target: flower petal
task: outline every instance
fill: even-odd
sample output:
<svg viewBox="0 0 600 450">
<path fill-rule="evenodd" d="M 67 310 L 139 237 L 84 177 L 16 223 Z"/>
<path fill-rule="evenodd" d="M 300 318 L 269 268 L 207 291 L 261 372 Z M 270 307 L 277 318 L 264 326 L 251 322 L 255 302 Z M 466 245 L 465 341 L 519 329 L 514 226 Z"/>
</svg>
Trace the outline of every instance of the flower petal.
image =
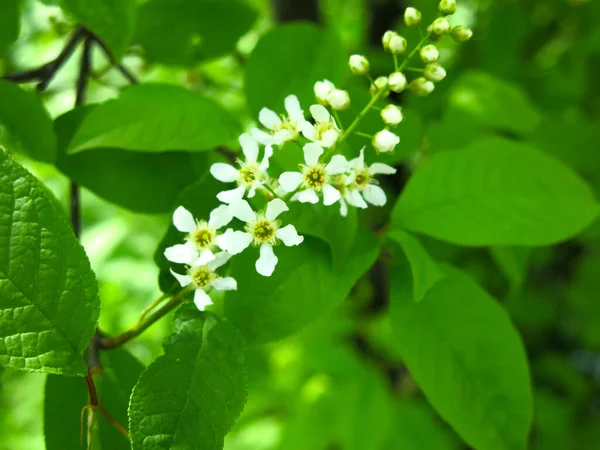
<svg viewBox="0 0 600 450">
<path fill-rule="evenodd" d="M 194 303 L 198 309 L 198 310 L 203 311 L 204 311 L 206 307 L 213 304 L 212 300 L 210 297 L 203 289 L 200 288 L 195 290 L 194 297 Z"/>
<path fill-rule="evenodd" d="M 366 201 L 376 206 L 382 206 L 386 204 L 387 198 L 385 193 L 383 189 L 376 185 L 369 184 L 366 187 L 363 194 Z"/>
<path fill-rule="evenodd" d="M 289 210 L 288 206 L 286 204 L 283 200 L 277 198 L 270 201 L 267 205 L 265 213 L 265 217 L 270 220 L 274 220 L 282 213 Z"/>
<path fill-rule="evenodd" d="M 175 263 L 191 265 L 197 257 L 197 253 L 193 247 L 193 244 L 178 244 L 173 246 L 172 246 L 165 249 L 164 254 L 167 260 Z"/>
<path fill-rule="evenodd" d="M 226 251 L 222 251 L 214 255 L 214 259 L 207 264 L 208 268 L 213 271 L 217 269 L 227 263 L 232 256 L 232 254 Z"/>
<path fill-rule="evenodd" d="M 215 260 L 216 257 L 214 253 L 209 249 L 204 249 L 200 254 L 198 258 L 194 261 L 193 266 L 195 267 L 199 267 L 204 266 L 211 262 Z"/>
<path fill-rule="evenodd" d="M 182 287 L 188 286 L 192 281 L 192 279 L 190 275 L 182 275 L 175 272 L 171 269 L 170 270 L 171 274 L 175 277 L 181 286 Z"/>
<path fill-rule="evenodd" d="M 310 122 L 306 121 L 303 121 L 299 126 L 300 130 L 304 136 L 306 138 L 312 141 L 314 141 L 316 137 L 316 132 L 314 127 Z"/>
<path fill-rule="evenodd" d="M 271 145 L 267 145 L 264 151 L 264 155 L 260 165 L 260 169 L 263 173 L 264 172 L 269 168 L 269 160 L 273 154 L 273 149 Z"/>
<path fill-rule="evenodd" d="M 298 172 L 285 172 L 280 175 L 279 180 L 280 186 L 287 192 L 292 192 L 299 187 L 303 180 L 303 175 Z"/>
<path fill-rule="evenodd" d="M 234 167 L 228 164 L 224 163 L 214 163 L 210 168 L 210 172 L 213 177 L 218 180 L 222 182 L 231 182 L 236 181 L 239 177 L 239 171 Z"/>
<path fill-rule="evenodd" d="M 303 190 L 298 193 L 298 200 L 302 203 L 307 203 L 316 204 L 319 202 L 319 198 L 317 194 L 311 189 L 305 189 L 307 190 Z"/>
<path fill-rule="evenodd" d="M 245 200 L 240 200 L 230 203 L 229 208 L 229 212 L 235 217 L 247 223 L 253 222 L 256 218 L 256 213 L 252 209 L 249 203 Z"/>
<path fill-rule="evenodd" d="M 217 244 L 219 247 L 232 255 L 239 254 L 248 247 L 251 243 L 253 239 L 251 234 L 240 231 L 233 231 L 232 229 L 228 229 L 224 234 L 217 236 Z"/>
<path fill-rule="evenodd" d="M 337 141 L 339 136 L 339 132 L 337 130 L 333 129 L 329 129 L 322 134 L 321 139 L 321 145 L 326 148 L 329 148 L 333 146 Z"/>
<path fill-rule="evenodd" d="M 348 170 L 348 162 L 346 158 L 342 155 L 337 154 L 333 156 L 330 162 L 326 165 L 325 169 L 328 175 L 335 175 L 343 173 Z"/>
<path fill-rule="evenodd" d="M 323 185 L 323 205 L 327 206 L 331 205 L 337 201 L 341 198 L 341 193 L 336 188 L 329 184 Z"/>
<path fill-rule="evenodd" d="M 341 198 L 340 201 L 340 213 L 342 217 L 346 217 L 348 213 L 348 208 L 346 200 L 343 198 Z"/>
<path fill-rule="evenodd" d="M 352 190 L 347 193 L 346 197 L 346 201 L 351 205 L 360 208 L 364 209 L 368 207 L 367 203 L 365 201 L 358 190 Z"/>
<path fill-rule="evenodd" d="M 173 213 L 173 224 L 179 231 L 184 232 L 190 232 L 194 230 L 196 226 L 196 223 L 194 219 L 192 214 L 185 208 L 183 206 L 179 206 Z"/>
<path fill-rule="evenodd" d="M 244 132 L 238 139 L 243 151 L 247 161 L 251 163 L 256 163 L 258 157 L 259 149 L 257 141 L 250 135 Z"/>
<path fill-rule="evenodd" d="M 222 202 L 228 204 L 232 202 L 241 200 L 243 198 L 245 191 L 245 186 L 240 186 L 231 190 L 223 191 L 217 194 L 217 198 Z"/>
<path fill-rule="evenodd" d="M 267 108 L 262 108 L 259 113 L 259 122 L 268 129 L 273 130 L 277 127 L 282 124 L 280 117 L 273 111 Z"/>
<path fill-rule="evenodd" d="M 304 157 L 305 163 L 309 166 L 313 166 L 318 164 L 319 158 L 324 152 L 323 148 L 319 145 L 315 143 L 309 143 L 304 145 L 303 149 L 304 153 Z"/>
<path fill-rule="evenodd" d="M 235 279 L 231 277 L 226 277 L 222 278 L 217 278 L 213 280 L 211 284 L 214 289 L 220 291 L 237 290 L 237 283 Z"/>
<path fill-rule="evenodd" d="M 211 211 L 209 217 L 208 225 L 215 230 L 219 229 L 229 224 L 232 219 L 232 215 L 230 214 L 228 206 L 223 204 L 216 208 Z"/>
<path fill-rule="evenodd" d="M 286 142 L 287 141 L 292 140 L 295 138 L 291 131 L 286 129 L 284 129 L 276 132 L 273 136 L 273 140 L 276 145 L 280 145 Z"/>
<path fill-rule="evenodd" d="M 276 233 L 276 237 L 282 241 L 286 246 L 293 246 L 298 245 L 303 242 L 304 238 L 303 236 L 300 236 L 294 226 L 291 224 L 277 230 Z"/>
<path fill-rule="evenodd" d="M 289 118 L 293 120 L 297 120 L 304 117 L 303 111 L 301 108 L 298 98 L 294 95 L 289 95 L 284 99 L 285 108 L 288 114 Z"/>
<path fill-rule="evenodd" d="M 316 104 L 310 106 L 310 110 L 311 114 L 316 121 L 320 123 L 328 123 L 330 119 L 330 114 L 324 106 Z"/>
<path fill-rule="evenodd" d="M 380 163 L 373 163 L 369 168 L 369 172 L 372 174 L 383 174 L 388 175 L 395 174 L 397 170 L 393 167 L 386 164 Z"/>
<path fill-rule="evenodd" d="M 273 135 L 269 134 L 264 131 L 257 128 L 252 128 L 251 131 L 251 136 L 258 142 L 263 145 L 269 145 L 274 143 L 274 140 Z"/>
<path fill-rule="evenodd" d="M 263 244 L 260 248 L 260 256 L 255 265 L 256 271 L 261 275 L 266 277 L 271 276 L 277 264 L 278 260 L 274 253 L 271 245 L 267 244 Z"/>
</svg>

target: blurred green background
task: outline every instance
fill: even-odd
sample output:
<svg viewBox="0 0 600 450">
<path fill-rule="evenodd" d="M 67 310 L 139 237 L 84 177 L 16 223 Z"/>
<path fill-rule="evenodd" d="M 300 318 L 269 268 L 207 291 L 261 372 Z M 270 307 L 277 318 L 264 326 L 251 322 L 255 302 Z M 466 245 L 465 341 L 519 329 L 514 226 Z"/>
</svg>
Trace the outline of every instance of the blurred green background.
<svg viewBox="0 0 600 450">
<path fill-rule="evenodd" d="M 395 100 L 403 105 L 406 119 L 401 129 L 402 144 L 390 161 L 404 169 L 385 186 L 393 196 L 400 192 L 410 170 L 433 153 L 462 147 L 484 135 L 496 134 L 533 143 L 572 167 L 600 192 L 600 88 L 597 81 L 600 64 L 600 2 L 593 0 L 461 0 L 455 21 L 474 28 L 474 39 L 460 47 L 449 40 L 443 41 L 441 62 L 450 74 L 427 99 L 399 95 Z M 394 348 L 386 315 L 386 298 L 378 265 L 358 283 L 349 301 L 298 335 L 274 344 L 249 350 L 250 396 L 244 412 L 226 441 L 226 450 L 324 449 L 457 449 L 466 447 L 434 412 L 408 374 Z M 600 449 L 600 221 L 578 238 L 553 247 L 531 249 L 462 249 L 426 239 L 431 254 L 467 270 L 506 307 L 526 344 L 534 384 L 535 416 L 530 448 L 542 450 Z M 247 0 L 260 14 L 255 26 L 237 44 L 237 54 L 201 63 L 185 70 L 147 64 L 134 47 L 122 62 L 143 81 L 162 81 L 200 90 L 251 123 L 243 92 L 243 63 L 260 37 L 277 23 L 300 19 L 314 21 L 340 35 L 348 54 L 365 53 L 370 59 L 374 75 L 388 75 L 390 58 L 381 50 L 380 37 L 389 27 L 403 32 L 401 17 L 405 6 L 416 6 L 433 19 L 438 1 L 346 0 L 294 1 Z M 159 295 L 153 254 L 171 218 L 167 215 L 141 215 L 124 210 L 83 189 L 83 242 L 99 280 L 102 305 L 101 329 L 115 334 L 134 324 L 143 308 Z M 0 450 L 43 449 L 43 402 L 44 376 L 4 370 L 0 376 Z M 23 5 L 21 35 L 7 58 L 0 61 L 0 75 L 38 66 L 56 57 L 74 26 L 53 2 L 26 0 Z M 73 108 L 78 58 L 74 57 L 42 95 L 53 118 Z M 94 76 L 87 95 L 89 104 L 114 97 L 126 83 L 98 51 L 94 53 Z M 161 340 L 169 332 L 169 320 L 161 321 L 128 347 L 145 365 L 161 353 Z M 48 185 L 66 206 L 68 197 L 68 180 L 54 168 L 22 157 L 20 161 Z M 486 118 L 491 114 L 502 119 L 491 124 Z"/>
</svg>

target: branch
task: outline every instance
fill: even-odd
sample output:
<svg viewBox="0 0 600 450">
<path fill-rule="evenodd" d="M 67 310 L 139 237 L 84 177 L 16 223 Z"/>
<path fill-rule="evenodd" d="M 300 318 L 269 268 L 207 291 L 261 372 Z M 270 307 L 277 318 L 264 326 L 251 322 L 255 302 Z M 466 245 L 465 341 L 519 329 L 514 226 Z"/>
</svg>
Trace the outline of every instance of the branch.
<svg viewBox="0 0 600 450">
<path fill-rule="evenodd" d="M 112 66 L 116 67 L 128 81 L 132 84 L 138 84 L 138 81 L 132 73 L 122 64 L 117 61 L 112 53 L 109 48 L 105 45 L 103 41 L 96 37 L 97 36 L 92 35 L 92 39 L 98 44 L 108 58 Z"/>
</svg>

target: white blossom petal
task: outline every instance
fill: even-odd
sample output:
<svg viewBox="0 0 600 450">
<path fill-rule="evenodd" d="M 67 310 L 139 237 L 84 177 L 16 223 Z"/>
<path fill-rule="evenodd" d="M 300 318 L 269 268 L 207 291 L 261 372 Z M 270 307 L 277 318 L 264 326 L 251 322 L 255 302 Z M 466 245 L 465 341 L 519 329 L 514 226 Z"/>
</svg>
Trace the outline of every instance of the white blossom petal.
<svg viewBox="0 0 600 450">
<path fill-rule="evenodd" d="M 324 106 L 316 104 L 310 106 L 310 110 L 311 114 L 316 121 L 320 123 L 328 123 L 330 119 L 330 114 Z"/>
<path fill-rule="evenodd" d="M 198 310 L 203 311 L 204 311 L 206 307 L 213 304 L 212 300 L 208 294 L 202 289 L 196 289 L 195 293 L 194 294 L 194 303 L 198 309 Z"/>
<path fill-rule="evenodd" d="M 232 202 L 241 200 L 243 197 L 246 190 L 244 186 L 240 186 L 231 190 L 223 191 L 217 194 L 217 199 L 224 203 L 228 204 Z"/>
<path fill-rule="evenodd" d="M 268 129 L 273 130 L 282 124 L 281 118 L 273 111 L 267 108 L 262 108 L 259 113 L 259 122 Z"/>
<path fill-rule="evenodd" d="M 249 203 L 245 200 L 241 200 L 233 202 L 229 205 L 229 210 L 233 217 L 235 217 L 247 223 L 253 222 L 256 218 L 256 213 L 252 209 Z"/>
<path fill-rule="evenodd" d="M 367 203 L 365 201 L 361 195 L 357 190 L 352 190 L 350 191 L 349 191 L 346 197 L 346 201 L 352 206 L 364 209 L 368 207 Z"/>
<path fill-rule="evenodd" d="M 337 141 L 339 136 L 339 132 L 337 130 L 333 129 L 329 129 L 322 134 L 321 139 L 321 145 L 326 148 L 329 148 L 333 146 Z"/>
<path fill-rule="evenodd" d="M 260 165 L 260 169 L 263 173 L 264 172 L 269 168 L 269 160 L 273 154 L 273 149 L 271 145 L 267 145 L 264 150 L 264 155 Z"/>
<path fill-rule="evenodd" d="M 340 200 L 340 213 L 342 217 L 346 217 L 348 213 L 348 208 L 346 200 L 342 197 Z"/>
<path fill-rule="evenodd" d="M 195 267 L 199 267 L 204 266 L 211 262 L 215 260 L 216 258 L 215 254 L 209 249 L 204 249 L 200 254 L 198 258 L 194 261 L 193 266 Z"/>
<path fill-rule="evenodd" d="M 223 278 L 219 277 L 212 281 L 211 285 L 215 290 L 222 291 L 237 290 L 237 283 L 235 279 L 231 277 L 225 277 Z"/>
<path fill-rule="evenodd" d="M 333 156 L 330 162 L 326 165 L 325 169 L 328 175 L 335 175 L 343 173 L 348 170 L 348 162 L 346 158 L 342 155 L 337 154 Z"/>
<path fill-rule="evenodd" d="M 323 205 L 327 206 L 331 205 L 337 201 L 341 198 L 341 193 L 336 188 L 329 184 L 325 184 L 323 187 Z"/>
<path fill-rule="evenodd" d="M 276 237 L 282 241 L 286 246 L 294 246 L 298 245 L 303 242 L 304 238 L 303 236 L 300 236 L 294 226 L 291 224 L 277 230 L 276 233 Z"/>
<path fill-rule="evenodd" d="M 298 193 L 298 200 L 302 203 L 307 203 L 316 204 L 319 202 L 319 198 L 317 194 L 311 189 L 305 189 L 307 190 L 303 190 Z"/>
<path fill-rule="evenodd" d="M 255 265 L 256 271 L 261 275 L 266 277 L 271 276 L 277 264 L 278 260 L 274 253 L 271 245 L 267 244 L 263 244 L 260 248 L 260 256 Z"/>
<path fill-rule="evenodd" d="M 385 193 L 383 189 L 376 185 L 369 184 L 366 187 L 363 194 L 366 201 L 376 206 L 382 206 L 386 204 L 387 198 Z"/>
<path fill-rule="evenodd" d="M 319 145 L 315 143 L 308 143 L 303 146 L 304 156 L 305 163 L 309 166 L 313 166 L 318 164 L 319 158 L 324 152 L 323 148 Z"/>
<path fill-rule="evenodd" d="M 188 233 L 194 230 L 196 226 L 196 223 L 194 219 L 192 214 L 185 208 L 183 206 L 179 206 L 173 213 L 173 224 L 179 231 Z"/>
<path fill-rule="evenodd" d="M 259 182 L 254 182 L 251 186 L 248 192 L 248 198 L 253 198 L 255 195 L 257 188 L 263 184 Z"/>
<path fill-rule="evenodd" d="M 279 145 L 280 145 L 286 142 L 286 141 L 293 140 L 295 137 L 291 131 L 287 129 L 283 129 L 278 131 L 273 135 L 273 140 L 274 144 Z"/>
<path fill-rule="evenodd" d="M 232 229 L 228 229 L 225 233 L 217 237 L 217 242 L 219 247 L 232 255 L 235 255 L 240 253 L 248 247 L 251 243 L 253 239 L 252 234 L 240 231 L 233 231 Z"/>
<path fill-rule="evenodd" d="M 280 186 L 287 192 L 291 192 L 298 188 L 302 182 L 304 177 L 301 173 L 297 172 L 285 172 L 280 175 L 279 180 Z"/>
<path fill-rule="evenodd" d="M 239 171 L 234 167 L 228 164 L 224 163 L 214 163 L 210 168 L 210 172 L 213 177 L 219 181 L 224 182 L 231 182 L 236 181 L 239 177 Z"/>
<path fill-rule="evenodd" d="M 374 175 L 377 174 L 383 174 L 388 175 L 395 174 L 397 170 L 393 167 L 383 163 L 373 163 L 369 168 L 369 172 Z"/>
<path fill-rule="evenodd" d="M 230 223 L 232 219 L 232 215 L 230 214 L 229 209 L 227 205 L 221 205 L 210 212 L 209 218 L 208 225 L 215 230 L 217 230 Z"/>
<path fill-rule="evenodd" d="M 249 163 L 256 163 L 258 157 L 259 149 L 257 141 L 250 135 L 246 133 L 239 136 L 239 142 L 242 148 L 243 154 L 245 155 L 246 159 Z"/>
<path fill-rule="evenodd" d="M 164 254 L 167 260 L 175 263 L 191 265 L 197 257 L 197 253 L 193 247 L 193 244 L 178 244 L 173 246 L 172 246 L 165 249 Z"/>
<path fill-rule="evenodd" d="M 282 213 L 289 210 L 288 206 L 286 204 L 283 200 L 277 198 L 270 201 L 267 205 L 265 213 L 265 217 L 270 220 L 274 220 Z"/>
<path fill-rule="evenodd" d="M 299 126 L 302 133 L 304 137 L 312 141 L 314 141 L 316 137 L 316 132 L 314 127 L 310 122 L 306 121 L 303 121 Z"/>
<path fill-rule="evenodd" d="M 263 145 L 269 145 L 275 143 L 274 136 L 262 130 L 257 128 L 252 128 L 251 131 L 251 136 L 258 142 Z"/>
<path fill-rule="evenodd" d="M 181 287 L 185 287 L 189 285 L 192 281 L 192 279 L 190 275 L 182 275 L 170 269 L 171 274 L 174 276 L 181 286 Z"/>
<path fill-rule="evenodd" d="M 232 254 L 226 251 L 223 251 L 218 253 L 214 255 L 214 259 L 207 264 L 208 268 L 213 271 L 217 269 L 227 263 L 232 256 Z"/>
<path fill-rule="evenodd" d="M 298 98 L 294 95 L 289 95 L 284 99 L 285 108 L 287 112 L 290 119 L 297 120 L 304 117 Z"/>
</svg>

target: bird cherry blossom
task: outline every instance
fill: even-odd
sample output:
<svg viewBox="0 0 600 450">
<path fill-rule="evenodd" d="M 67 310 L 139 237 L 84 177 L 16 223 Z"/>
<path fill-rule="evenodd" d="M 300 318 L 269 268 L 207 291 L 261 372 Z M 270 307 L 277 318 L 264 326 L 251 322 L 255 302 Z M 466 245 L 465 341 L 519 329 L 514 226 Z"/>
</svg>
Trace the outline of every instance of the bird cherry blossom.
<svg viewBox="0 0 600 450">
<path fill-rule="evenodd" d="M 287 116 L 280 117 L 273 111 L 267 108 L 262 108 L 259 114 L 259 122 L 271 132 L 268 133 L 258 128 L 253 128 L 251 131 L 252 136 L 255 140 L 264 145 L 280 145 L 287 141 L 296 140 L 299 135 L 301 125 L 305 122 L 304 113 L 300 105 L 298 98 L 294 95 L 290 95 L 285 98 L 284 103 L 287 112 Z"/>
<path fill-rule="evenodd" d="M 343 173 L 347 171 L 348 163 L 346 159 L 341 155 L 335 155 L 327 165 L 319 162 L 320 157 L 324 151 L 322 147 L 315 143 L 310 143 L 303 145 L 305 165 L 300 165 L 301 172 L 285 172 L 280 175 L 279 180 L 280 185 L 283 190 L 288 193 L 301 189 L 292 198 L 292 200 L 298 200 L 303 203 L 310 203 L 315 204 L 319 202 L 319 194 L 323 193 L 323 203 L 328 206 L 338 201 L 341 197 L 340 191 L 333 186 L 330 182 L 333 176 Z"/>
<path fill-rule="evenodd" d="M 187 270 L 187 274 L 183 275 L 176 272 L 171 269 L 169 270 L 183 288 L 192 284 L 195 290 L 194 295 L 194 302 L 196 306 L 200 311 L 204 311 L 207 306 L 212 304 L 212 300 L 206 291 L 211 288 L 220 291 L 237 290 L 237 283 L 235 279 L 231 277 L 221 277 L 215 271 L 226 263 L 229 259 L 232 256 L 226 252 L 219 252 L 210 258 L 201 256 L 196 259 L 190 259 L 186 262 L 188 265 Z"/>
<path fill-rule="evenodd" d="M 311 105 L 310 110 L 311 114 L 315 121 L 314 125 L 307 121 L 304 122 L 301 126 L 302 134 L 308 139 L 325 148 L 332 147 L 337 141 L 340 135 L 340 131 L 334 119 L 326 108 L 321 105 Z"/>
<path fill-rule="evenodd" d="M 359 156 L 349 162 L 351 173 L 347 181 L 347 188 L 351 191 L 355 191 L 361 194 L 367 202 L 377 206 L 384 206 L 387 200 L 386 195 L 383 189 L 377 185 L 377 182 L 374 177 L 379 174 L 391 175 L 396 173 L 396 169 L 386 164 L 380 163 L 374 163 L 369 166 L 365 164 L 364 155 L 364 146 Z M 352 200 L 360 202 L 356 194 L 352 194 Z"/>
<path fill-rule="evenodd" d="M 242 199 L 247 190 L 249 199 L 255 196 L 256 189 L 264 185 L 268 178 L 267 170 L 269 166 L 269 159 L 273 153 L 272 147 L 268 144 L 265 148 L 262 161 L 258 163 L 259 146 L 255 139 L 246 133 L 239 136 L 239 140 L 246 161 L 238 160 L 239 169 L 225 163 L 216 163 L 211 166 L 210 171 L 214 178 L 223 182 L 236 182 L 239 186 L 234 189 L 220 192 L 216 197 L 222 202 L 228 204 L 232 201 Z"/>
<path fill-rule="evenodd" d="M 239 254 L 251 244 L 260 248 L 260 256 L 255 265 L 258 274 L 268 277 L 272 274 L 277 264 L 278 260 L 272 248 L 281 241 L 287 246 L 296 246 L 303 242 L 304 237 L 299 235 L 293 225 L 280 226 L 280 221 L 276 220 L 279 215 L 289 209 L 283 200 L 276 198 L 268 203 L 264 213 L 256 213 L 246 200 L 239 200 L 231 203 L 228 208 L 233 216 L 246 223 L 243 231 L 235 231 L 228 229 L 223 235 L 224 248 L 232 255 Z"/>
</svg>

